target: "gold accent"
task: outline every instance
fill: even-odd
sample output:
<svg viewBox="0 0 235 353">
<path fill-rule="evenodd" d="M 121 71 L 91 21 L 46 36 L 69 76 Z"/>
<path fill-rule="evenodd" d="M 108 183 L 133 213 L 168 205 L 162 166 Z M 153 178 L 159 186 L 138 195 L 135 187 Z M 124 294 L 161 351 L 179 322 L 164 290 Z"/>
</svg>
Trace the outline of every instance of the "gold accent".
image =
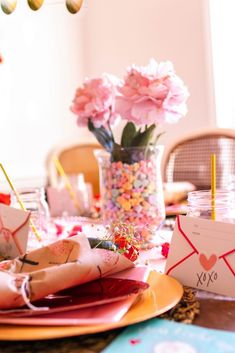
<svg viewBox="0 0 235 353">
<path fill-rule="evenodd" d="M 43 5 L 44 1 L 45 0 L 28 0 L 28 4 L 31 9 L 35 11 L 39 10 L 42 5 Z"/>
<path fill-rule="evenodd" d="M 81 9 L 83 2 L 83 0 L 66 0 L 66 6 L 68 10 L 71 14 L 75 14 Z"/>
<path fill-rule="evenodd" d="M 1 8 L 4 13 L 8 15 L 12 13 L 15 9 L 17 4 L 17 0 L 1 0 Z"/>
<path fill-rule="evenodd" d="M 211 198 L 212 214 L 211 216 L 212 220 L 216 220 L 216 156 L 214 153 L 211 157 Z"/>
<path fill-rule="evenodd" d="M 81 8 L 83 4 L 84 0 L 59 0 L 61 1 L 54 0 L 56 5 L 57 4 L 64 2 L 66 5 L 67 10 L 72 14 L 75 14 L 80 11 Z M 8 15 L 12 13 L 15 9 L 17 4 L 17 0 L 0 0 L 1 6 L 2 11 L 6 14 Z M 40 9 L 44 3 L 44 0 L 27 0 L 29 6 L 31 10 L 36 11 Z M 50 4 L 54 4 L 52 1 Z"/>
</svg>

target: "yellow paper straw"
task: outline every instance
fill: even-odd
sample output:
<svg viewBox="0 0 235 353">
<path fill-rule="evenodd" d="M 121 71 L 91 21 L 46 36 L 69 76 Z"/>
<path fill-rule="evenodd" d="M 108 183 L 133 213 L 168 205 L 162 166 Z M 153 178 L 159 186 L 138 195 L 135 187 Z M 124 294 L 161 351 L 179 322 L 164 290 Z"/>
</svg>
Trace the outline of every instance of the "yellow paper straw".
<svg viewBox="0 0 235 353">
<path fill-rule="evenodd" d="M 10 186 L 16 197 L 17 201 L 19 204 L 22 210 L 27 211 L 17 191 L 11 181 L 2 164 L 0 162 L 0 167 L 2 170 Z M 30 217 L 30 221 L 29 221 L 31 228 L 35 235 L 39 242 L 40 240 L 41 242 L 41 237 L 36 228 L 31 218 Z"/>
<path fill-rule="evenodd" d="M 211 156 L 211 201 L 212 211 L 211 216 L 212 220 L 215 220 L 216 218 L 216 209 L 215 211 L 216 203 L 216 155 L 214 154 L 212 155 Z"/>
<path fill-rule="evenodd" d="M 71 198 L 72 199 L 75 206 L 79 213 L 80 213 L 81 210 L 79 205 L 75 191 L 73 189 L 69 179 L 64 170 L 59 160 L 55 155 L 53 158 L 56 167 L 59 174 L 63 179 L 65 184 L 65 186 L 68 191 Z"/>
</svg>

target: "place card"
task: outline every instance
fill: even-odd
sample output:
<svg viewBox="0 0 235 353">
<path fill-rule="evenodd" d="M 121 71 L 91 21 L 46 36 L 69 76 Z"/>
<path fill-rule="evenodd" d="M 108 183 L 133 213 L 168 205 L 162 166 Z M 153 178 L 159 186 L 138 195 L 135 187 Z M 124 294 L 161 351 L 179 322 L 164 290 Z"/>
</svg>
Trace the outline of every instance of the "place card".
<svg viewBox="0 0 235 353">
<path fill-rule="evenodd" d="M 26 252 L 28 237 L 29 224 L 30 212 L 25 211 L 1 204 L 0 205 L 0 259 L 13 259 L 22 254 Z"/>
<path fill-rule="evenodd" d="M 185 216 L 177 216 L 175 227 L 173 234 L 166 266 L 165 273 L 175 278 L 185 285 L 220 294 L 235 297 L 235 224 L 220 222 L 204 219 Z"/>
</svg>

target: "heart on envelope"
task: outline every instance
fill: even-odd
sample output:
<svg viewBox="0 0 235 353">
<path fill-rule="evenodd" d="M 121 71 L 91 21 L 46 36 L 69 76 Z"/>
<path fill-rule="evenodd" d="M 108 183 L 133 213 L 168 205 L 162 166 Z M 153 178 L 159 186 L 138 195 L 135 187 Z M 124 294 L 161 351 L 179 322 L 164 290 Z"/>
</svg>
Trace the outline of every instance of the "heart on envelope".
<svg viewBox="0 0 235 353">
<path fill-rule="evenodd" d="M 214 254 L 212 254 L 208 259 L 205 254 L 201 253 L 199 256 L 199 261 L 201 265 L 204 269 L 205 271 L 209 271 L 214 266 L 217 261 L 217 256 Z"/>
</svg>

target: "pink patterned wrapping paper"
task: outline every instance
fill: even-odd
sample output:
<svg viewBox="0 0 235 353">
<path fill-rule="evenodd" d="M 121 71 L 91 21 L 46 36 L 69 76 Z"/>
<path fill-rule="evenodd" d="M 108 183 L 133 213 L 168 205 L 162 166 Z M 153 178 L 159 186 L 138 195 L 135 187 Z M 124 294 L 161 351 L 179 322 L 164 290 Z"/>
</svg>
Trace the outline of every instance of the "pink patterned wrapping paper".
<svg viewBox="0 0 235 353">
<path fill-rule="evenodd" d="M 27 245 L 28 237 L 29 224 L 30 212 L 20 210 L 0 203 L 0 259 L 13 259 L 16 257 L 25 253 Z"/>
<path fill-rule="evenodd" d="M 125 270 L 134 266 L 133 262 L 116 252 L 103 249 L 91 249 L 87 238 L 82 234 L 68 239 L 64 239 L 44 247 L 25 254 L 11 261 L 4 261 L 0 263 L 0 309 L 12 309 L 26 305 L 31 306 L 31 302 L 40 299 L 64 289 L 87 282 Z"/>
</svg>

